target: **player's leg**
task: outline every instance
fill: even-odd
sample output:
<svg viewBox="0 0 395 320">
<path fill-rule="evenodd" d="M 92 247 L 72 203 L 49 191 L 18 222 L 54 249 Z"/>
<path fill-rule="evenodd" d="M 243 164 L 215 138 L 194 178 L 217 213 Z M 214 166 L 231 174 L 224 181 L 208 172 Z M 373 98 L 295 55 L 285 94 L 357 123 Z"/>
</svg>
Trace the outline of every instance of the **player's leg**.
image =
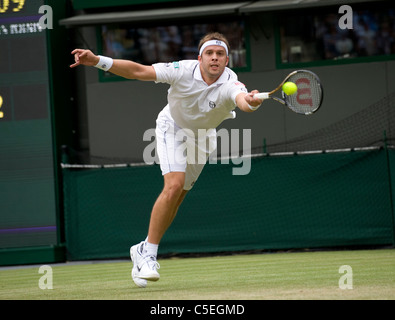
<svg viewBox="0 0 395 320">
<path fill-rule="evenodd" d="M 203 153 L 203 161 L 194 161 L 197 159 L 190 159 L 191 162 L 186 164 L 186 160 L 182 159 L 181 164 L 176 159 L 181 159 L 184 155 L 183 149 L 179 146 L 184 142 L 178 142 L 174 143 L 174 140 L 165 137 L 166 156 L 163 156 L 162 146 L 159 145 L 162 134 L 157 132 L 158 146 L 158 154 L 160 154 L 162 172 L 164 176 L 164 187 L 161 193 L 157 199 L 152 209 L 149 227 L 147 243 L 148 251 L 150 246 L 154 251 L 150 252 L 156 256 L 157 248 L 163 236 L 173 221 L 177 213 L 178 209 L 185 197 L 187 193 L 193 186 L 202 172 L 209 155 L 208 153 Z M 198 146 L 192 144 L 191 148 L 197 148 Z M 193 154 L 198 155 L 197 151 Z M 156 245 L 155 247 L 150 245 Z"/>
<path fill-rule="evenodd" d="M 164 175 L 164 188 L 154 204 L 151 214 L 148 235 L 148 242 L 154 244 L 159 244 L 164 234 L 175 218 L 177 211 L 185 196 L 187 191 L 183 189 L 185 178 L 185 172 L 170 172 Z"/>
<path fill-rule="evenodd" d="M 164 187 L 161 193 L 158 197 L 152 209 L 147 240 L 139 243 L 131 248 L 131 258 L 133 262 L 132 277 L 137 286 L 144 287 L 147 285 L 147 280 L 152 281 L 157 281 L 160 277 L 158 272 L 159 266 L 156 260 L 159 243 L 164 234 L 172 222 L 176 214 L 178 208 L 183 198 L 183 188 L 185 177 L 185 172 L 170 172 L 164 175 Z"/>
<path fill-rule="evenodd" d="M 131 257 L 133 261 L 132 277 L 135 283 L 141 287 L 145 287 L 147 283 L 146 280 L 155 281 L 159 279 L 159 274 L 157 271 L 159 265 L 156 261 L 157 252 L 160 241 L 176 215 L 178 208 L 185 196 L 184 188 L 185 180 L 185 173 L 187 165 L 182 146 L 183 141 L 175 138 L 179 129 L 175 124 L 166 108 L 159 114 L 157 121 L 156 136 L 157 147 L 156 150 L 159 158 L 161 171 L 164 178 L 164 186 L 152 209 L 147 239 L 132 247 L 131 250 Z"/>
<path fill-rule="evenodd" d="M 196 143 L 195 139 L 186 139 L 186 151 L 195 149 L 194 156 L 203 155 L 203 161 L 198 161 L 198 158 L 191 157 L 187 158 L 184 151 L 185 141 L 175 138 L 180 129 L 172 120 L 168 112 L 164 109 L 158 117 L 156 130 L 157 152 L 160 161 L 160 165 L 164 179 L 164 188 L 154 204 L 151 214 L 147 240 L 131 248 L 131 255 L 133 262 L 132 276 L 135 283 L 141 287 L 145 287 L 148 280 L 155 281 L 159 279 L 159 274 L 157 270 L 159 266 L 156 259 L 159 244 L 163 236 L 173 221 L 189 189 L 191 189 L 201 173 L 209 154 L 204 148 L 203 152 L 197 152 L 201 145 Z"/>
</svg>

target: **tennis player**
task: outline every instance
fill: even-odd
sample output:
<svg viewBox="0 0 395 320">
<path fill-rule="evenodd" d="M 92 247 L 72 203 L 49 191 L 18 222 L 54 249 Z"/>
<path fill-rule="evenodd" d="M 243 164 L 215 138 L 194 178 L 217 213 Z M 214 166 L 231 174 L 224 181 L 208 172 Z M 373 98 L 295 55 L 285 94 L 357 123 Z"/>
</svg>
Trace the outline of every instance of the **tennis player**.
<svg viewBox="0 0 395 320">
<path fill-rule="evenodd" d="M 80 65 L 91 66 L 104 70 L 125 78 L 169 84 L 168 97 L 168 103 L 159 114 L 156 121 L 156 134 L 157 152 L 164 181 L 164 186 L 153 207 L 151 214 L 147 238 L 143 241 L 130 248 L 130 255 L 133 262 L 132 277 L 136 285 L 140 287 L 146 287 L 148 281 L 157 281 L 160 277 L 158 272 L 159 266 L 157 259 L 158 246 L 163 236 L 175 217 L 181 203 L 198 178 L 210 154 L 216 147 L 216 133 L 215 129 L 223 120 L 235 118 L 235 107 L 247 112 L 252 112 L 258 109 L 263 101 L 252 96 L 259 91 L 255 90 L 248 93 L 245 85 L 238 81 L 237 75 L 227 67 L 229 60 L 229 45 L 227 40 L 221 33 L 210 33 L 203 37 L 199 44 L 199 54 L 197 60 L 185 60 L 169 63 L 158 63 L 148 66 L 131 61 L 95 55 L 90 50 L 76 49 L 72 51 L 76 62 L 69 67 L 75 67 Z"/>
</svg>

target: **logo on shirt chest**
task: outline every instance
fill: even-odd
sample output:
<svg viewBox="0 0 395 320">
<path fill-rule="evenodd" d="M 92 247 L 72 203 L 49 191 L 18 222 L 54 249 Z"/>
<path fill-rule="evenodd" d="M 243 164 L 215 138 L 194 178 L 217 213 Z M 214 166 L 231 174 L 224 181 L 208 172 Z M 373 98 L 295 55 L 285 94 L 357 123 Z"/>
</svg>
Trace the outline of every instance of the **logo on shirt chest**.
<svg viewBox="0 0 395 320">
<path fill-rule="evenodd" d="M 209 103 L 208 104 L 211 109 L 215 108 L 216 107 L 216 103 L 213 101 L 209 101 Z"/>
</svg>

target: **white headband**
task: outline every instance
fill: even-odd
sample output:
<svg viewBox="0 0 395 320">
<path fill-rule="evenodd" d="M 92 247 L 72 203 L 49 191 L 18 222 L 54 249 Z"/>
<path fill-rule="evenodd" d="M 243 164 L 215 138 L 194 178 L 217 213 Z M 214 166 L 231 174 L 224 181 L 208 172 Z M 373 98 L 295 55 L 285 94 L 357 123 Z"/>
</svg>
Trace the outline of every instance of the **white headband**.
<svg viewBox="0 0 395 320">
<path fill-rule="evenodd" d="M 200 50 L 199 55 L 201 56 L 204 50 L 207 46 L 217 45 L 218 46 L 222 46 L 225 50 L 228 57 L 228 48 L 226 44 L 222 41 L 218 40 L 210 40 L 206 42 L 205 42 L 202 46 Z"/>
</svg>

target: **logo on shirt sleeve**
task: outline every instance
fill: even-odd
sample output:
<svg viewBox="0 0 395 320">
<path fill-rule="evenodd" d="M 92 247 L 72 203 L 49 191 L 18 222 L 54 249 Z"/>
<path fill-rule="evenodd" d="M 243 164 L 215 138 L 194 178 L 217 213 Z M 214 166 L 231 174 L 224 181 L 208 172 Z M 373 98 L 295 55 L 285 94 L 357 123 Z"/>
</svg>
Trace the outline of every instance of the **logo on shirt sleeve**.
<svg viewBox="0 0 395 320">
<path fill-rule="evenodd" d="M 246 92 L 248 92 L 246 87 L 245 86 L 242 82 L 237 81 L 233 83 L 235 84 L 234 85 L 238 87 L 241 91 Z"/>
<path fill-rule="evenodd" d="M 176 70 L 177 69 L 181 66 L 179 66 L 179 62 L 177 61 L 176 61 L 174 63 L 173 61 L 173 66 Z"/>
</svg>

